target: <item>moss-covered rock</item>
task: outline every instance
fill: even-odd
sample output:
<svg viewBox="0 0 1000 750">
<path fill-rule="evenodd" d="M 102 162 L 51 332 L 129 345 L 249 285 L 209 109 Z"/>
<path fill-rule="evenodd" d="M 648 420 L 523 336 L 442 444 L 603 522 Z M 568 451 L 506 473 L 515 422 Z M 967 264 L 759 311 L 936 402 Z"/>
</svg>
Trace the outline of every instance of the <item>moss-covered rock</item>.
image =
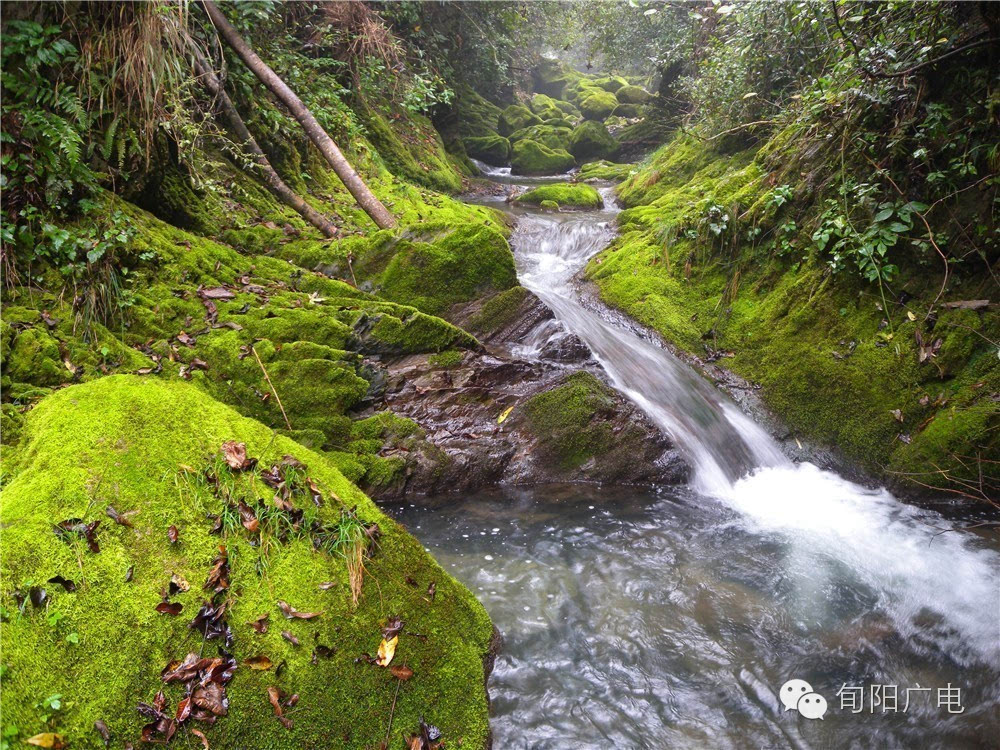
<svg viewBox="0 0 1000 750">
<path fill-rule="evenodd" d="M 636 164 L 618 164 L 602 160 L 586 163 L 581 166 L 578 178 L 585 181 L 595 180 L 608 181 L 622 181 L 638 170 Z"/>
<path fill-rule="evenodd" d="M 643 104 L 649 100 L 650 95 L 646 90 L 639 86 L 631 85 L 626 85 L 618 89 L 615 93 L 617 98 L 620 103 L 637 104 Z"/>
<path fill-rule="evenodd" d="M 557 207 L 568 207 L 588 209 L 603 207 L 603 201 L 598 191 L 589 185 L 574 183 L 556 183 L 537 187 L 517 197 L 515 202 L 538 205 L 544 208 L 544 203 L 548 201 L 554 202 Z"/>
<path fill-rule="evenodd" d="M 99 747 L 94 721 L 103 721 L 120 743 L 138 744 L 145 718 L 135 709 L 163 690 L 171 717 L 184 695 L 183 683 L 163 681 L 161 670 L 190 653 L 211 658 L 224 650 L 238 665 L 227 687 L 228 709 L 213 725 L 189 718 L 214 747 L 324 748 L 334 743 L 359 747 L 375 746 L 386 738 L 390 705 L 395 705 L 390 741 L 396 746 L 425 719 L 465 746 L 484 748 L 489 732 L 483 661 L 492 638 L 489 617 L 471 594 L 440 568 L 411 536 L 384 515 L 324 458 L 221 405 L 188 384 L 129 377 L 111 377 L 60 391 L 42 402 L 26 420 L 24 440 L 0 509 L 4 531 L 3 580 L 4 726 L 17 725 L 21 737 L 56 731 L 73 747 Z M 358 604 L 353 605 L 346 559 L 324 529 L 351 528 L 351 516 L 380 526 L 381 536 L 366 562 Z M 291 505 L 303 515 L 297 530 L 266 498 L 272 494 L 258 473 L 288 455 L 305 464 L 294 475 L 313 479 L 322 503 L 317 508 L 303 479 L 292 480 Z M 188 624 L 212 593 L 203 589 L 222 544 L 228 555 L 228 587 L 215 596 L 232 637 L 209 640 Z M 407 632 L 422 633 L 424 638 L 401 637 L 392 663 L 409 666 L 415 674 L 402 691 L 387 669 L 358 661 L 359 655 L 377 651 L 387 619 L 399 615 Z M 258 529 L 224 521 L 220 535 L 212 535 L 212 518 L 238 499 L 249 504 L 258 518 Z M 260 459 L 259 468 L 232 474 L 219 455 L 221 444 L 230 440 L 246 443 L 248 455 Z M 270 687 L 300 698 L 287 729 L 278 720 L 266 694 Z M 99 524 L 93 550 L 76 531 L 58 537 L 52 526 L 73 517 Z M 301 612 L 321 612 L 315 619 L 283 619 L 280 601 Z M 176 617 L 156 611 L 164 597 L 181 610 Z M 43 606 L 36 606 L 27 595 L 36 586 L 48 593 Z M 61 709 L 42 708 L 43 697 L 60 694 Z M 109 505 L 128 522 L 119 526 L 104 515 Z M 263 615 L 270 617 L 266 633 L 249 626 Z M 47 580 L 56 576 L 72 582 L 68 588 Z M 433 602 L 424 593 L 431 582 L 437 585 Z M 177 542 L 167 537 L 170 526 L 177 528 Z"/>
<path fill-rule="evenodd" d="M 593 79 L 592 84 L 610 93 L 615 93 L 629 85 L 627 80 L 620 76 L 606 76 Z"/>
<path fill-rule="evenodd" d="M 643 113 L 639 105 L 626 103 L 620 103 L 612 113 L 611 117 L 618 117 L 628 119 L 638 117 Z"/>
<path fill-rule="evenodd" d="M 561 149 L 553 149 L 529 139 L 524 139 L 514 144 L 511 162 L 513 174 L 532 175 L 549 175 L 565 173 L 575 166 L 575 160 L 569 152 Z"/>
<path fill-rule="evenodd" d="M 559 210 L 559 205 L 556 201 L 552 200 L 543 200 L 539 203 L 539 207 L 543 210 L 553 212 Z"/>
<path fill-rule="evenodd" d="M 551 149 L 566 149 L 572 131 L 571 127 L 546 123 L 540 125 L 536 125 L 521 129 L 511 134 L 510 139 L 511 145 L 523 140 L 531 140 L 544 145 Z"/>
<path fill-rule="evenodd" d="M 509 136 L 516 131 L 534 125 L 542 124 L 542 119 L 533 113 L 526 107 L 522 105 L 511 105 L 504 109 L 501 113 L 498 120 L 498 131 L 501 136 Z"/>
<path fill-rule="evenodd" d="M 555 59 L 543 58 L 532 72 L 535 91 L 556 99 L 561 99 L 565 88 L 567 84 L 580 78 L 581 74 L 573 70 L 560 61 Z"/>
<path fill-rule="evenodd" d="M 497 135 L 492 135 L 483 137 L 467 137 L 462 141 L 469 156 L 473 157 L 493 166 L 504 166 L 509 162 L 511 146 L 507 138 Z"/>
<path fill-rule="evenodd" d="M 606 159 L 613 156 L 617 153 L 619 146 L 617 142 L 602 123 L 591 120 L 587 120 L 575 128 L 572 132 L 569 139 L 569 150 L 577 160 L 581 162 L 596 159 Z"/>
<path fill-rule="evenodd" d="M 580 100 L 579 107 L 584 117 L 590 120 L 598 120 L 602 121 L 612 113 L 618 105 L 618 101 L 613 93 L 601 90 L 591 90 L 582 95 Z"/>
<path fill-rule="evenodd" d="M 498 122 L 503 110 L 467 86 L 459 86 L 456 90 L 456 100 L 454 108 L 455 120 L 459 135 L 463 137 L 485 137 L 496 134 Z"/>
</svg>

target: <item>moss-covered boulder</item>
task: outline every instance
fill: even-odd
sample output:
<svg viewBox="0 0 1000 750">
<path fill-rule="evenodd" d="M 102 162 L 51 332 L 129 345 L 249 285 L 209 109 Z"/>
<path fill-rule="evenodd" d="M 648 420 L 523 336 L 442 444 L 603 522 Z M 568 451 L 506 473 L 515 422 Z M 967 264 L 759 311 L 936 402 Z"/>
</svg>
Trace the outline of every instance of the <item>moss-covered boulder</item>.
<svg viewBox="0 0 1000 750">
<path fill-rule="evenodd" d="M 511 105 L 502 111 L 498 119 L 498 131 L 500 135 L 507 136 L 516 131 L 534 125 L 542 124 L 542 119 L 536 115 L 529 109 L 522 105 Z"/>
<path fill-rule="evenodd" d="M 544 120 L 562 117 L 564 113 L 557 105 L 554 99 L 544 94 L 535 93 L 528 104 L 532 112 Z"/>
<path fill-rule="evenodd" d="M 617 117 L 629 119 L 639 117 L 642 112 L 640 105 L 627 103 L 620 103 L 612 113 L 612 117 Z"/>
<path fill-rule="evenodd" d="M 582 180 L 621 181 L 630 176 L 638 167 L 634 164 L 618 164 L 603 160 L 583 164 L 580 169 L 578 179 Z"/>
<path fill-rule="evenodd" d="M 620 76 L 607 76 L 593 79 L 593 85 L 611 93 L 615 93 L 629 85 L 627 80 Z"/>
<path fill-rule="evenodd" d="M 493 166 L 504 166 L 509 162 L 510 152 L 510 143 L 507 138 L 497 135 L 490 135 L 482 137 L 468 137 L 463 139 L 463 143 L 469 156 L 473 157 Z"/>
<path fill-rule="evenodd" d="M 552 200 L 544 200 L 539 203 L 539 207 L 543 210 L 553 212 L 559 210 L 559 204 Z"/>
<path fill-rule="evenodd" d="M 588 90 L 586 94 L 581 96 L 579 107 L 584 117 L 591 120 L 603 120 L 613 112 L 618 105 L 618 101 L 613 93 L 601 90 Z"/>
<path fill-rule="evenodd" d="M 587 120 L 575 128 L 572 132 L 569 139 L 569 150 L 578 161 L 586 161 L 596 159 L 606 159 L 613 156 L 617 153 L 619 145 L 602 123 L 592 120 Z"/>
<path fill-rule="evenodd" d="M 199 729 L 213 748 L 278 748 L 375 747 L 385 740 L 392 712 L 391 746 L 401 746 L 423 718 L 464 747 L 483 748 L 490 736 L 483 664 L 493 636 L 489 618 L 473 596 L 438 566 L 415 539 L 386 517 L 324 458 L 219 404 L 187 383 L 119 375 L 61 390 L 41 402 L 28 418 L 0 510 L 4 531 L 3 577 L 4 723 L 23 739 L 50 731 L 71 747 L 102 747 L 94 722 L 104 722 L 118 747 L 140 744 L 143 727 L 161 710 L 165 728 L 178 715 L 177 736 Z M 376 652 L 393 617 L 403 621 L 391 666 L 405 666 L 414 673 L 402 688 L 389 670 L 358 658 Z M 241 442 L 257 464 L 244 463 L 237 445 L 228 462 L 219 450 L 226 441 Z M 200 683 L 187 679 L 181 664 L 192 653 Z M 44 705 L 45 697 L 59 695 L 61 706 Z M 281 722 L 273 703 L 289 714 Z"/>
<path fill-rule="evenodd" d="M 531 175 L 549 175 L 565 173 L 575 166 L 575 160 L 569 152 L 561 149 L 552 149 L 545 145 L 529 139 L 517 141 L 514 146 L 511 160 L 512 174 Z"/>
<path fill-rule="evenodd" d="M 552 149 L 566 149 L 572 131 L 572 127 L 541 124 L 518 130 L 511 134 L 510 141 L 513 145 L 522 140 L 531 140 L 543 144 Z"/>
<path fill-rule="evenodd" d="M 646 90 L 639 86 L 631 85 L 627 85 L 618 89 L 615 93 L 619 102 L 633 104 L 643 104 L 649 100 L 650 95 Z"/>
<path fill-rule="evenodd" d="M 466 137 L 484 137 L 495 134 L 502 109 L 486 99 L 468 86 L 461 86 L 456 89 L 456 100 L 453 109 L 455 121 L 459 135 Z"/>
<path fill-rule="evenodd" d="M 588 209 L 603 207 L 603 201 L 598 191 L 588 185 L 572 183 L 557 183 L 537 187 L 517 197 L 515 202 L 538 205 L 544 208 L 543 204 L 547 201 L 555 202 L 559 207 L 570 207 Z"/>
<path fill-rule="evenodd" d="M 445 192 L 456 193 L 462 189 L 461 168 L 447 152 L 438 132 L 425 116 L 409 113 L 404 126 L 388 115 L 369 108 L 362 112 L 368 138 L 378 150 L 378 154 L 393 173 L 421 185 Z"/>
<path fill-rule="evenodd" d="M 559 60 L 544 58 L 532 72 L 534 87 L 536 91 L 553 98 L 558 99 L 563 98 L 563 93 L 567 84 L 582 77 L 580 73 L 571 69 Z"/>
</svg>

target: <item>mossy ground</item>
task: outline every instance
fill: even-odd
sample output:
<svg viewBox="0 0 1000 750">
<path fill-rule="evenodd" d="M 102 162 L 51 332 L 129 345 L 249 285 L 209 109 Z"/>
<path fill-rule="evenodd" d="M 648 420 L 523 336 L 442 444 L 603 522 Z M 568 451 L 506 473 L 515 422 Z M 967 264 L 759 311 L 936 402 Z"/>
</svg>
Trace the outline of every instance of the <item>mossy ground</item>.
<svg viewBox="0 0 1000 750">
<path fill-rule="evenodd" d="M 439 726 L 454 745 L 483 746 L 488 730 L 482 660 L 491 638 L 490 620 L 471 594 L 447 575 L 407 533 L 386 517 L 324 458 L 220 404 L 189 384 L 120 376 L 65 389 L 45 399 L 30 415 L 3 499 L 4 549 L 4 723 L 25 738 L 44 731 L 58 731 L 75 747 L 102 747 L 92 722 L 102 719 L 119 740 L 137 743 L 142 720 L 135 707 L 163 688 L 175 707 L 182 691 L 160 682 L 160 669 L 191 651 L 214 655 L 217 645 L 186 626 L 203 599 L 201 588 L 220 543 L 227 544 L 231 571 L 227 619 L 235 639 L 231 652 L 239 662 L 264 653 L 276 667 L 260 672 L 241 664 L 229 686 L 230 712 L 213 727 L 200 725 L 214 748 L 371 747 L 385 739 L 397 682 L 382 668 L 354 661 L 363 652 L 374 653 L 387 618 L 399 614 L 410 631 L 427 637 L 402 636 L 393 663 L 411 667 L 416 675 L 399 686 L 390 739 L 393 746 L 423 718 Z M 368 562 L 359 606 L 352 607 L 344 559 L 315 550 L 307 538 L 251 540 L 243 530 L 221 537 L 208 534 L 213 522 L 205 514 L 220 512 L 221 501 L 195 478 L 225 440 L 242 440 L 265 467 L 289 454 L 302 461 L 325 495 L 323 506 L 313 510 L 307 498 L 295 502 L 322 521 L 336 521 L 342 508 L 356 506 L 359 518 L 377 522 L 383 532 L 376 553 Z M 103 521 L 97 532 L 101 552 L 95 554 L 81 541 L 61 541 L 52 531 L 53 524 L 72 517 Z M 271 685 L 301 696 L 291 732 L 278 723 L 264 691 Z M 173 573 L 187 579 L 192 589 L 171 598 L 184 606 L 175 618 L 154 611 Z M 11 591 L 42 585 L 49 595 L 42 608 L 28 603 L 21 614 Z M 277 606 L 279 598 L 301 611 L 323 611 L 315 620 L 285 620 Z M 54 694 L 62 694 L 62 708 L 45 724 L 38 703 Z M 103 514 L 108 505 L 130 516 L 134 528 L 117 525 Z M 245 478 L 246 498 L 268 497 L 274 492 Z M 269 612 L 270 630 L 260 635 L 247 624 Z M 334 656 L 311 661 L 316 643 L 335 648 Z M 57 574 L 75 582 L 75 593 L 46 581 Z M 358 434 L 381 435 L 387 428 L 384 424 L 358 427 Z M 171 524 L 179 528 L 179 542 L 171 545 L 166 531 Z M 290 630 L 302 644 L 295 647 L 280 635 Z M 427 599 L 426 588 L 433 580 L 438 588 L 432 602 Z M 318 585 L 329 580 L 335 585 L 325 592 Z"/>
<path fill-rule="evenodd" d="M 939 469 L 961 478 L 969 457 L 999 455 L 998 411 L 991 395 L 1000 391 L 1000 368 L 995 347 L 1000 321 L 997 312 L 941 309 L 931 330 L 922 316 L 940 286 L 920 265 L 904 266 L 894 288 L 912 296 L 908 303 L 884 305 L 878 288 L 847 273 L 831 275 L 824 258 L 809 249 L 808 231 L 797 233 L 795 257 L 783 257 L 776 239 L 755 242 L 744 239 L 747 228 L 778 223 L 765 209 L 770 189 L 765 165 L 750 151 L 723 156 L 688 138 L 679 137 L 619 186 L 619 197 L 629 208 L 620 215 L 621 236 L 589 264 L 588 276 L 598 284 L 603 299 L 662 333 L 668 340 L 695 354 L 706 355 L 706 349 L 732 353 L 719 362 L 762 386 L 763 398 L 796 433 L 836 447 L 869 469 L 899 480 L 949 487 Z M 942 338 L 938 356 L 922 364 L 918 359 L 917 331 L 927 339 Z M 721 210 L 734 225 L 719 237 L 710 230 L 711 210 Z M 979 295 L 974 277 L 963 282 L 963 297 Z M 809 226 L 809 213 L 795 216 L 799 226 Z"/>
</svg>

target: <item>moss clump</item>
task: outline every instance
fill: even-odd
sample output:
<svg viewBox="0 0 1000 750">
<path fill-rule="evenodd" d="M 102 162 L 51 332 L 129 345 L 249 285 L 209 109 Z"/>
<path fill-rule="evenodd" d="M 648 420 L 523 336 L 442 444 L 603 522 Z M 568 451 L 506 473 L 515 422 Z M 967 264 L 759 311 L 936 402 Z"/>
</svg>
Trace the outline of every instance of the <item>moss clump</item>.
<svg viewBox="0 0 1000 750">
<path fill-rule="evenodd" d="M 463 361 L 465 353 L 457 349 L 450 349 L 443 352 L 430 356 L 428 361 L 432 366 L 444 368 L 449 368 L 457 366 Z"/>
<path fill-rule="evenodd" d="M 627 85 L 618 89 L 615 93 L 616 97 L 620 103 L 637 104 L 643 104 L 649 100 L 650 96 L 648 92 L 641 87 L 632 85 Z"/>
<path fill-rule="evenodd" d="M 228 649 L 240 666 L 227 688 L 230 710 L 213 725 L 194 722 L 215 747 L 328 748 L 331 736 L 348 746 L 375 746 L 385 739 L 390 705 L 396 698 L 391 743 L 395 745 L 424 718 L 469 747 L 484 747 L 489 731 L 482 659 L 491 641 L 491 622 L 479 603 L 428 556 L 417 541 L 381 512 L 325 459 L 221 405 L 189 385 L 129 377 L 112 377 L 59 391 L 39 405 L 26 421 L 24 442 L 0 511 L 4 527 L 3 590 L 4 718 L 25 736 L 55 730 L 75 746 L 97 745 L 94 722 L 101 719 L 120 740 L 137 744 L 144 719 L 135 709 L 163 689 L 173 709 L 184 695 L 181 687 L 161 681 L 161 669 L 192 651 L 213 657 L 220 646 L 188 626 L 206 594 L 201 590 L 221 544 L 227 546 L 230 571 L 226 615 L 234 640 Z M 287 454 L 301 461 L 321 492 L 322 504 L 318 509 L 306 493 L 295 492 L 291 504 L 322 524 L 337 524 L 343 509 L 355 506 L 359 519 L 378 523 L 382 533 L 375 556 L 368 560 L 358 605 L 352 606 L 345 558 L 316 550 L 309 534 L 281 533 L 269 521 L 253 534 L 236 525 L 215 537 L 207 513 L 221 513 L 223 502 L 200 474 L 227 439 L 245 442 L 249 453 L 268 468 Z M 409 666 L 416 673 L 401 691 L 385 669 L 355 662 L 359 655 L 376 651 L 386 619 L 399 614 L 407 631 L 426 634 L 426 639 L 401 637 L 393 662 Z M 100 552 L 91 552 L 81 538 L 57 538 L 52 525 L 73 517 L 103 521 L 96 533 Z M 254 506 L 267 489 L 253 471 L 236 476 L 221 467 L 224 485 Z M 272 686 L 301 698 L 290 731 L 277 721 L 265 691 Z M 173 574 L 185 579 L 191 588 L 169 597 L 184 607 L 179 617 L 154 611 Z M 11 592 L 38 584 L 48 591 L 46 607 L 20 606 Z M 284 600 L 297 610 L 324 613 L 313 620 L 285 620 L 276 602 Z M 60 693 L 63 707 L 43 724 L 39 700 Z M 130 517 L 132 528 L 113 523 L 103 515 L 106 505 Z M 265 670 L 249 669 L 243 662 L 262 653 L 276 666 Z M 58 574 L 76 583 L 72 593 L 46 581 Z M 267 612 L 271 619 L 266 634 L 247 625 Z M 433 603 L 424 598 L 431 581 L 438 587 Z M 166 532 L 174 524 L 180 539 L 172 545 Z M 330 648 L 329 655 L 313 656 L 317 643 Z M 298 647 L 281 636 L 285 629 L 299 638 Z"/>
<path fill-rule="evenodd" d="M 483 137 L 470 137 L 463 139 L 463 143 L 469 156 L 476 158 L 492 166 L 504 166 L 509 162 L 511 145 L 507 138 L 497 135 L 492 135 Z"/>
<path fill-rule="evenodd" d="M 602 160 L 600 161 L 589 162 L 582 165 L 578 177 L 582 180 L 596 180 L 619 181 L 625 180 L 632 174 L 638 170 L 635 164 L 618 164 Z"/>
<path fill-rule="evenodd" d="M 550 200 L 543 200 L 538 204 L 541 209 L 547 211 L 553 212 L 559 210 L 559 205 L 556 201 Z"/>
<path fill-rule="evenodd" d="M 620 76 L 606 76 L 597 78 L 592 81 L 593 85 L 603 90 L 614 94 L 624 88 L 629 86 L 628 81 Z"/>
<path fill-rule="evenodd" d="M 465 137 L 485 137 L 496 134 L 499 119 L 502 112 L 501 108 L 486 99 L 472 89 L 466 86 L 461 86 L 456 89 L 456 102 L 454 107 L 455 117 L 455 126 L 460 136 Z"/>
<path fill-rule="evenodd" d="M 464 323 L 464 327 L 476 334 L 490 334 L 512 323 L 516 318 L 521 307 L 532 294 L 525 288 L 519 285 L 494 295 L 483 302 L 479 311 Z"/>
<path fill-rule="evenodd" d="M 561 118 L 565 114 L 556 103 L 556 100 L 546 95 L 535 93 L 530 101 L 529 106 L 532 112 L 537 115 L 543 120 Z"/>
<path fill-rule="evenodd" d="M 620 103 L 612 113 L 611 117 L 629 119 L 641 116 L 642 110 L 639 105 L 624 103 Z"/>
<path fill-rule="evenodd" d="M 619 145 L 602 123 L 591 120 L 587 120 L 575 128 L 569 138 L 569 150 L 579 162 L 595 159 L 606 159 L 613 156 L 617 153 Z"/>
<path fill-rule="evenodd" d="M 573 183 L 556 183 L 537 187 L 517 197 L 515 202 L 540 205 L 545 201 L 551 201 L 562 207 L 571 207 L 587 209 L 593 209 L 603 206 L 603 201 L 599 193 L 589 185 Z"/>
<path fill-rule="evenodd" d="M 572 131 L 570 127 L 543 124 L 533 126 L 516 131 L 510 136 L 510 140 L 513 145 L 522 140 L 532 140 L 554 150 L 560 150 L 565 149 Z"/>
<path fill-rule="evenodd" d="M 542 123 L 542 119 L 533 113 L 526 107 L 522 105 L 511 105 L 502 111 L 498 120 L 498 133 L 503 136 L 509 136 L 514 132 L 523 128 Z"/>
<path fill-rule="evenodd" d="M 359 272 L 374 279 L 380 295 L 387 299 L 406 303 L 426 313 L 435 314 L 445 312 L 452 304 L 469 301 L 516 285 L 513 255 L 505 238 L 498 230 L 484 226 L 468 225 L 456 228 L 443 227 L 438 231 L 425 225 L 403 235 L 389 244 L 361 258 L 358 267 Z"/>
<path fill-rule="evenodd" d="M 549 175 L 565 173 L 575 166 L 575 160 L 569 152 L 559 149 L 553 149 L 529 139 L 525 139 L 517 142 L 514 146 L 511 160 L 512 174 L 531 175 Z"/>
<path fill-rule="evenodd" d="M 365 125 L 369 138 L 381 157 L 393 173 L 428 187 L 452 193 L 459 192 L 462 187 L 462 178 L 455 165 L 446 152 L 440 136 L 431 123 L 423 116 L 410 113 L 407 117 L 405 132 L 399 132 L 391 117 L 387 118 L 373 109 L 368 109 L 363 114 Z"/>
<path fill-rule="evenodd" d="M 581 97 L 579 105 L 582 114 L 586 119 L 603 121 L 607 117 L 615 110 L 619 103 L 614 94 L 610 92 L 601 90 L 594 90 Z"/>
<path fill-rule="evenodd" d="M 607 454 L 612 451 L 616 439 L 610 424 L 600 420 L 614 414 L 615 402 L 611 390 L 588 372 L 578 372 L 568 376 L 562 384 L 532 397 L 525 403 L 524 408 L 530 430 L 537 437 L 540 454 L 557 465 L 563 471 L 577 469 L 595 456 Z"/>
</svg>

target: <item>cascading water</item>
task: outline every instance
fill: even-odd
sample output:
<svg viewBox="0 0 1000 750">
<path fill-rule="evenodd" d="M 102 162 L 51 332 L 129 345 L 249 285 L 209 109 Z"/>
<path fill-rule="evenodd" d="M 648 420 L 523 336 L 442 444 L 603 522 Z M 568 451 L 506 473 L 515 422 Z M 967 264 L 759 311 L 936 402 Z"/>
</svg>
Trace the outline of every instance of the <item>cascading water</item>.
<svg viewBox="0 0 1000 750">
<path fill-rule="evenodd" d="M 749 747 L 754 746 L 977 747 L 1000 735 L 994 708 L 1000 698 L 1000 558 L 993 543 L 961 530 L 939 514 L 901 503 L 885 491 L 868 489 L 806 463 L 792 464 L 773 440 L 726 397 L 671 353 L 581 301 L 573 277 L 614 236 L 612 190 L 605 187 L 603 211 L 556 214 L 518 208 L 518 226 L 512 238 L 521 283 L 537 294 L 556 315 L 521 342 L 515 355 L 537 358 L 548 340 L 571 333 L 584 340 L 616 386 L 672 437 L 695 471 L 691 487 L 649 493 L 616 489 L 506 490 L 450 504 L 429 514 L 411 507 L 401 517 L 451 571 L 477 591 L 508 639 L 492 680 L 496 733 L 504 747 Z M 834 709 L 841 684 L 962 687 L 966 697 L 961 715 L 928 705 L 851 721 L 852 713 L 835 709 L 822 721 L 796 720 L 777 705 L 776 690 L 788 678 L 810 679 Z"/>
</svg>

